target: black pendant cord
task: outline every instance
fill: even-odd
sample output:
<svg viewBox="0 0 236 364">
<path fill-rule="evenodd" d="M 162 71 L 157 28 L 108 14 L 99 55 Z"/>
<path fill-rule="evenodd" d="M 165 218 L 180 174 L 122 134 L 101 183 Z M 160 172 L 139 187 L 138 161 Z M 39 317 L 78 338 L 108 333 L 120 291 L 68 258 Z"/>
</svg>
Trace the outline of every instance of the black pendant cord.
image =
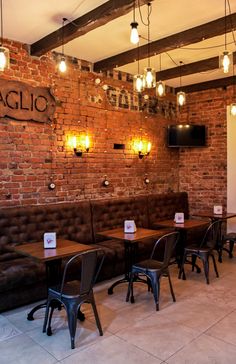
<svg viewBox="0 0 236 364">
<path fill-rule="evenodd" d="M 225 0 L 225 51 L 227 47 L 227 35 L 226 34 L 227 30 L 226 15 L 226 1 L 228 0 Z"/>
</svg>

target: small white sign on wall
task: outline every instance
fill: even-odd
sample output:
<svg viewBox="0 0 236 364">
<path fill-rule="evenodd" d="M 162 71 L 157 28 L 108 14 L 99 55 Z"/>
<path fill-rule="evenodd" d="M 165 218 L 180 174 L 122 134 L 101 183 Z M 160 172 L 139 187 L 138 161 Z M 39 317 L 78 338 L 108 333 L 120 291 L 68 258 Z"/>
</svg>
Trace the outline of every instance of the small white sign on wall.
<svg viewBox="0 0 236 364">
<path fill-rule="evenodd" d="M 54 232 L 46 232 L 48 233 L 44 233 L 44 247 L 45 249 L 56 248 L 56 233 Z"/>
</svg>

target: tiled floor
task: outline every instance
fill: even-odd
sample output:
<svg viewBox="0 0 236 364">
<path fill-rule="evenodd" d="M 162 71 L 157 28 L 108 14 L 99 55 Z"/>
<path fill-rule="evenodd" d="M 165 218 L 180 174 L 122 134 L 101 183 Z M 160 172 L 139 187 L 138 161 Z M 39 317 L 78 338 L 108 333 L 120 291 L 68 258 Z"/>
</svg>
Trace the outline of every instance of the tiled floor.
<svg viewBox="0 0 236 364">
<path fill-rule="evenodd" d="M 236 364 L 236 258 L 230 259 L 225 255 L 222 264 L 218 263 L 220 278 L 215 277 L 212 265 L 210 269 L 210 286 L 205 283 L 203 273 L 199 274 L 190 272 L 189 266 L 186 270 L 187 276 L 187 281 L 177 280 L 177 269 L 172 267 L 172 277 L 177 303 L 172 302 L 166 278 L 162 278 L 160 311 L 156 313 L 152 295 L 143 284 L 135 284 L 135 304 L 125 303 L 125 298 L 127 286 L 124 284 L 116 287 L 112 296 L 107 296 L 107 288 L 111 282 L 101 283 L 95 287 L 97 305 L 104 333 L 103 337 L 99 336 L 89 304 L 83 306 L 83 310 L 86 315 L 86 320 L 82 324 L 78 322 L 76 341 L 76 348 L 71 351 L 69 334 L 64 310 L 55 312 L 53 323 L 53 335 L 49 337 L 42 333 L 44 310 L 38 311 L 35 315 L 35 320 L 31 322 L 27 321 L 26 314 L 33 305 L 0 314 L 0 364 L 48 364 L 57 363 L 72 364 L 76 363 L 95 364 L 105 363 L 120 364 L 156 364 L 160 363 L 177 364 Z"/>
</svg>

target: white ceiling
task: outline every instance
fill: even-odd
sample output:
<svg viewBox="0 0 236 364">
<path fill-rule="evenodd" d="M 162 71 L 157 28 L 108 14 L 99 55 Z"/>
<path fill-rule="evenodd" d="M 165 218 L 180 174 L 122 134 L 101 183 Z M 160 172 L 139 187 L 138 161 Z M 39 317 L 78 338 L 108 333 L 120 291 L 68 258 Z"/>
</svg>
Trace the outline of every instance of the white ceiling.
<svg viewBox="0 0 236 364">
<path fill-rule="evenodd" d="M 30 44 L 61 27 L 63 17 L 73 20 L 106 2 L 102 0 L 43 0 L 39 1 L 21 0 L 5 0 L 3 3 L 4 37 Z M 150 39 L 154 41 L 224 16 L 224 0 L 153 0 L 152 5 L 152 13 L 150 19 Z M 132 20 L 132 12 L 100 27 L 66 44 L 64 48 L 65 54 L 92 62 L 95 62 L 131 49 L 135 47 L 129 42 L 130 30 L 130 24 Z M 219 55 L 224 49 L 224 35 L 207 40 L 162 54 L 161 58 L 162 70 L 174 67 L 182 61 L 186 64 Z M 182 77 L 182 85 L 191 84 L 228 76 L 223 74 L 220 70 L 206 72 Z M 137 73 L 138 63 L 134 62 L 118 68 L 121 70 L 132 74 Z M 139 24 L 139 32 L 141 36 L 147 37 L 147 27 L 142 24 L 138 10 L 136 8 L 136 19 Z M 232 33 L 227 35 L 228 50 L 235 51 L 236 46 L 233 42 Z M 151 57 L 151 66 L 160 71 L 159 61 L 160 56 Z M 169 85 L 175 87 L 179 86 L 179 78 L 166 81 Z M 229 0 L 232 13 L 236 12 L 236 0 Z M 147 21 L 147 6 L 142 6 L 141 11 L 144 20 Z M 140 70 L 147 64 L 143 59 L 140 63 Z M 147 44 L 145 40 L 141 39 L 140 45 Z M 55 50 L 61 51 L 61 47 Z"/>
</svg>

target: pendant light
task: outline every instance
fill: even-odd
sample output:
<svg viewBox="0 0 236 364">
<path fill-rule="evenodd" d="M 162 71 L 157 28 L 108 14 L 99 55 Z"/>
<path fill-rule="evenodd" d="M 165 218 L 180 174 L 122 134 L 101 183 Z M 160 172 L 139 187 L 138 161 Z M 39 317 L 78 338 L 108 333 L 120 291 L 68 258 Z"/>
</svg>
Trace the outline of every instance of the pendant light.
<svg viewBox="0 0 236 364">
<path fill-rule="evenodd" d="M 165 83 L 160 80 L 157 82 L 156 89 L 156 95 L 160 97 L 166 96 L 165 95 Z M 160 59 L 160 73 L 161 71 L 161 53 L 159 57 Z"/>
<path fill-rule="evenodd" d="M 140 74 L 139 61 L 139 43 L 137 48 L 138 54 L 138 72 L 137 74 L 133 76 L 133 89 L 134 91 L 139 93 L 143 91 L 144 89 L 143 75 Z"/>
<path fill-rule="evenodd" d="M 0 53 L 0 71 L 4 71 L 4 70 L 9 68 L 10 62 L 10 56 L 9 49 L 5 47 L 3 47 L 3 7 L 2 0 L 1 0 L 1 4 L 0 2 L 1 8 L 1 36 Z"/>
<path fill-rule="evenodd" d="M 177 94 L 177 103 L 179 106 L 183 106 L 186 102 L 186 93 L 182 91 L 179 91 Z M 184 62 L 180 61 L 180 88 L 181 90 L 182 85 L 181 70 L 181 68 L 183 63 Z"/>
<path fill-rule="evenodd" d="M 230 113 L 232 116 L 236 116 L 236 102 L 234 102 L 230 104 Z M 234 68 L 234 64 L 233 66 L 233 97 L 234 101 L 236 99 L 235 94 L 235 81 Z"/>
<path fill-rule="evenodd" d="M 219 61 L 219 67 L 222 68 L 222 69 L 224 73 L 228 73 L 229 72 L 232 65 L 232 53 L 230 53 L 227 49 L 227 32 L 226 15 L 226 1 L 228 0 L 225 0 L 225 49 L 221 55 L 220 54 Z"/>
<path fill-rule="evenodd" d="M 62 20 L 62 54 L 59 64 L 59 71 L 62 73 L 66 72 L 67 68 L 67 66 L 64 54 L 64 27 L 65 21 L 68 19 L 64 18 Z"/>
<path fill-rule="evenodd" d="M 131 22 L 130 27 L 131 25 L 130 41 L 131 43 L 136 44 L 139 42 L 139 38 L 138 29 L 137 31 L 138 24 L 135 19 L 135 5 L 136 1 L 134 0 L 133 5 L 133 22 Z"/>
<path fill-rule="evenodd" d="M 148 9 L 147 21 L 148 25 L 148 67 L 144 68 L 144 87 L 147 88 L 155 88 L 156 86 L 156 76 L 155 69 L 150 67 L 150 21 L 151 7 L 151 3 L 147 3 Z"/>
</svg>

